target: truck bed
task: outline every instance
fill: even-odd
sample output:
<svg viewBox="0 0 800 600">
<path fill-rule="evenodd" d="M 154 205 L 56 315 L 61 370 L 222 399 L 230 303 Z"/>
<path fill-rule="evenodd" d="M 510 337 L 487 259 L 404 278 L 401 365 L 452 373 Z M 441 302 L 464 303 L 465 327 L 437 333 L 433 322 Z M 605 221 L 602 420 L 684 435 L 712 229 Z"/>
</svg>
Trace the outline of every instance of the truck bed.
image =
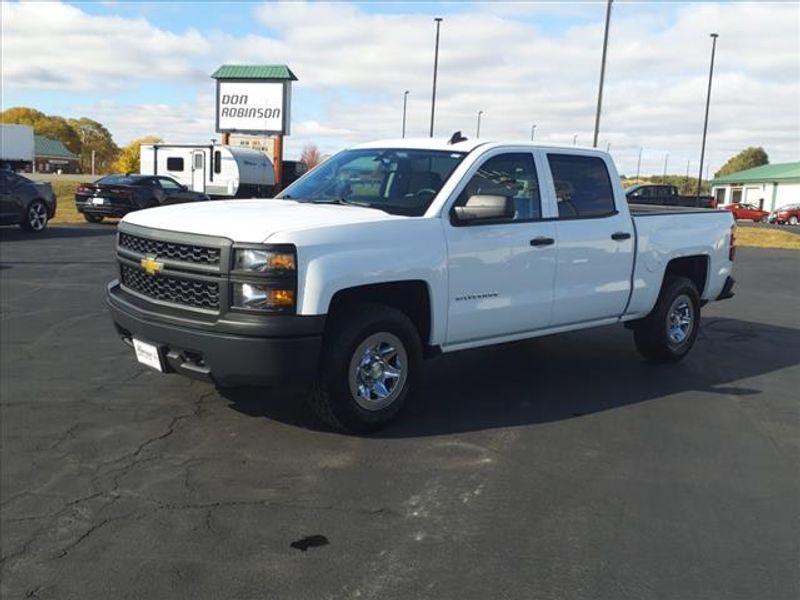
<svg viewBox="0 0 800 600">
<path fill-rule="evenodd" d="M 712 209 L 697 207 L 689 207 L 669 205 L 631 204 L 629 206 L 629 211 L 633 217 L 657 215 L 674 214 L 701 213 L 705 214 L 717 212 L 728 212 L 717 209 Z"/>
</svg>

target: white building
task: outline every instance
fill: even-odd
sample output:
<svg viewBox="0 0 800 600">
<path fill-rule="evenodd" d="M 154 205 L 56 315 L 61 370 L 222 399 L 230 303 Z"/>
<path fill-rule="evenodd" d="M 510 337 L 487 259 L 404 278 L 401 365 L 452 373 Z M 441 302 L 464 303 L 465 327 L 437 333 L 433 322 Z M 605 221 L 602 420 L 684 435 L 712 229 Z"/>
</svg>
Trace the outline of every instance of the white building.
<svg viewBox="0 0 800 600">
<path fill-rule="evenodd" d="M 800 161 L 791 163 L 769 164 L 729 174 L 715 179 L 711 182 L 712 192 L 718 205 L 742 203 L 754 204 L 763 210 L 773 211 L 778 208 L 791 204 L 800 204 Z"/>
</svg>

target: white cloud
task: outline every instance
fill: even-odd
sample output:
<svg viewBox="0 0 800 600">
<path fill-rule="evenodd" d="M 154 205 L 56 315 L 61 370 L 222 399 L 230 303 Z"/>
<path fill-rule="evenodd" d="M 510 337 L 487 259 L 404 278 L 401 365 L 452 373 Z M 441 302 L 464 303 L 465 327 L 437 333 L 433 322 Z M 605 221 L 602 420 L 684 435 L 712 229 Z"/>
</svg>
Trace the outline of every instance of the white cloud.
<svg viewBox="0 0 800 600">
<path fill-rule="evenodd" d="M 316 141 L 326 152 L 357 141 L 399 135 L 403 90 L 410 89 L 408 127 L 410 135 L 427 135 L 429 117 L 433 36 L 432 15 L 404 12 L 371 14 L 352 4 L 270 3 L 254 8 L 254 16 L 265 28 L 258 34 L 189 31 L 178 35 L 159 29 L 143 19 L 89 16 L 76 7 L 49 3 L 4 5 L 3 26 L 3 84 L 34 89 L 95 90 L 107 87 L 134 90 L 140 81 L 162 81 L 187 87 L 195 101 L 163 104 L 98 101 L 103 92 L 94 92 L 87 109 L 110 125 L 120 141 L 154 132 L 174 141 L 205 140 L 213 136 L 210 72 L 221 62 L 288 63 L 296 73 L 293 134 L 286 147 L 295 155 L 307 141 Z M 720 33 L 709 129 L 708 153 L 713 171 L 730 155 L 749 145 L 763 145 L 774 161 L 797 160 L 800 150 L 800 5 L 785 3 L 701 3 L 664 5 L 616 2 L 613 11 L 600 146 L 609 142 L 622 172 L 633 172 L 639 147 L 645 147 L 642 172 L 661 172 L 666 151 L 676 172 L 683 173 L 688 159 L 697 169 L 712 29 Z M 478 109 L 485 111 L 481 134 L 488 138 L 527 138 L 534 122 L 538 141 L 569 145 L 577 132 L 580 144 L 591 144 L 604 17 L 603 3 L 472 4 L 446 17 L 442 30 L 436 131 L 441 135 L 460 129 L 472 137 Z M 209 4 L 209 10 L 227 10 L 222 4 Z M 555 15 L 560 26 L 546 26 Z"/>
</svg>

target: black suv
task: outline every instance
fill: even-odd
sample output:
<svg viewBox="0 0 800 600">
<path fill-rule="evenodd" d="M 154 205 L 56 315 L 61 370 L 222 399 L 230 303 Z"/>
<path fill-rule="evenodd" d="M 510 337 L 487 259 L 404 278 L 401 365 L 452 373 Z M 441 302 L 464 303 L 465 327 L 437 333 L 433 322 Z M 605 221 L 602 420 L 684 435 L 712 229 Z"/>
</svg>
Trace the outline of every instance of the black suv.
<svg viewBox="0 0 800 600">
<path fill-rule="evenodd" d="M 12 171 L 5 169 L 0 169 L 0 225 L 10 225 L 17 224 L 24 230 L 35 233 L 43 231 L 51 218 L 55 215 L 57 202 L 56 197 L 49 183 L 35 182 Z"/>
<path fill-rule="evenodd" d="M 83 183 L 77 188 L 75 196 L 76 208 L 88 222 L 99 223 L 106 217 L 121 217 L 132 211 L 164 205 L 197 201 L 210 200 L 206 194 L 192 191 L 172 178 L 163 176 L 139 175 L 116 175 L 105 176 L 93 183 Z"/>
</svg>

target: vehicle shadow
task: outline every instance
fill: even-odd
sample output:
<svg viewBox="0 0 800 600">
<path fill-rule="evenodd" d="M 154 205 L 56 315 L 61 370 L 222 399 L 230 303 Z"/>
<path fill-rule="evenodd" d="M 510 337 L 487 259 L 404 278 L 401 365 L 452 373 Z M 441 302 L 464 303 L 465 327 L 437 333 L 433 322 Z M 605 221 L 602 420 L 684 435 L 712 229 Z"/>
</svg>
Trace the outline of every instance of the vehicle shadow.
<svg viewBox="0 0 800 600">
<path fill-rule="evenodd" d="M 671 365 L 651 365 L 642 360 L 635 350 L 630 332 L 621 327 L 603 328 L 445 355 L 427 363 L 422 388 L 409 402 L 400 418 L 388 427 L 370 435 L 381 438 L 429 436 L 559 421 L 688 392 L 699 392 L 739 396 L 759 395 L 762 390 L 740 385 L 737 381 L 774 372 L 800 363 L 800 330 L 732 319 L 716 318 L 706 320 L 695 347 L 689 357 L 680 363 Z M 325 429 L 313 417 L 302 401 L 305 390 L 297 388 L 261 390 L 245 389 L 224 391 L 233 409 L 248 415 L 316 429 Z"/>
<path fill-rule="evenodd" d="M 96 224 L 76 225 L 50 225 L 44 231 L 37 233 L 33 233 L 27 232 L 16 226 L 0 227 L 0 241 L 6 242 L 17 241 L 27 241 L 62 238 L 73 238 L 107 236 L 116 235 L 116 222 Z"/>
</svg>

